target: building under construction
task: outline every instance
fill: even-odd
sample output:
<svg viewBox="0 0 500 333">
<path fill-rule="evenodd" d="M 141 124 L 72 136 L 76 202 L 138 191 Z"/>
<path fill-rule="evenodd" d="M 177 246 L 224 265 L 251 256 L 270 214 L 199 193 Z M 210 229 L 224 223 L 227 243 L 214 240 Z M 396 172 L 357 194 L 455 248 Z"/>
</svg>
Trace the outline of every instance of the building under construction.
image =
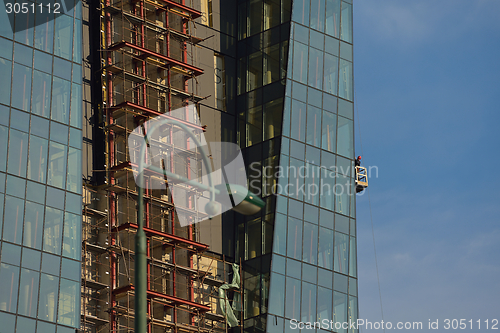
<svg viewBox="0 0 500 333">
<path fill-rule="evenodd" d="M 185 188 L 183 200 L 173 200 L 172 189 L 163 174 L 151 172 L 146 177 L 146 183 L 161 185 L 146 187 L 144 195 L 144 230 L 147 236 L 147 300 L 148 332 L 284 332 L 290 319 L 315 322 L 325 319 L 344 321 L 357 319 L 357 298 L 355 196 L 328 194 L 303 195 L 297 192 L 273 193 L 278 184 L 318 184 L 322 176 L 281 175 L 265 172 L 276 167 L 311 167 L 326 170 L 325 165 L 348 165 L 353 163 L 352 0 L 89 0 L 83 4 L 84 72 L 83 222 L 82 245 L 81 332 L 134 332 L 135 251 L 134 237 L 138 228 L 138 190 L 133 157 L 139 153 L 127 144 L 130 133 L 151 119 L 158 117 L 170 118 L 173 110 L 187 110 L 176 120 L 208 141 L 227 141 L 239 144 L 246 164 L 250 190 L 260 195 L 267 205 L 258 213 L 247 217 L 231 211 L 207 221 L 181 226 L 179 219 L 196 215 L 199 192 L 195 187 Z M 188 179 L 196 178 L 202 151 L 177 142 L 182 130 L 179 126 L 169 125 L 162 128 L 161 146 L 165 147 L 164 169 Z M 355 189 L 354 174 L 341 174 L 340 179 Z M 186 105 L 195 105 L 194 113 Z M 187 156 L 180 161 L 172 157 Z"/>
</svg>

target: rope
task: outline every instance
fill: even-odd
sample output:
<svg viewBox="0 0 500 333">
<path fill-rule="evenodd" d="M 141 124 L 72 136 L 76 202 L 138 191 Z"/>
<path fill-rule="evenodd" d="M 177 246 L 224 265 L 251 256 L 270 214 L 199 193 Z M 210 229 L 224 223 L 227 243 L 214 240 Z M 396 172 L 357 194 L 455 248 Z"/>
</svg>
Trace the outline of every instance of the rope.
<svg viewBox="0 0 500 333">
<path fill-rule="evenodd" d="M 381 315 L 382 320 L 384 320 L 383 305 L 381 293 L 381 289 L 377 257 L 376 246 L 374 228 L 372 211 L 371 202 L 370 191 L 368 186 L 367 188 L 369 204 L 370 218 L 372 233 L 375 262 L 377 279 L 380 303 Z M 354 93 L 356 108 L 356 118 L 358 126 L 359 139 L 361 151 L 361 153 L 364 157 L 361 135 L 361 131 L 359 119 L 359 113 L 357 99 L 356 89 L 354 87 Z M 383 332 L 385 333 L 385 327 Z"/>
</svg>

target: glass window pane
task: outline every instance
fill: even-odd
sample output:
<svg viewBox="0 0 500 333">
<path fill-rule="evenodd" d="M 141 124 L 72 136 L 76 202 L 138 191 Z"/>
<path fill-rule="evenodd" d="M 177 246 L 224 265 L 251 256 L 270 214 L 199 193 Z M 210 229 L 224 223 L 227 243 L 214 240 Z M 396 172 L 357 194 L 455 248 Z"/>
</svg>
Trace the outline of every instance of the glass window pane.
<svg viewBox="0 0 500 333">
<path fill-rule="evenodd" d="M 53 141 L 61 143 L 67 145 L 68 143 L 68 126 L 63 125 L 55 122 L 51 122 L 50 133 L 50 140 Z"/>
<path fill-rule="evenodd" d="M 316 285 L 304 282 L 302 284 L 302 298 L 301 321 L 303 322 L 314 322 L 316 317 Z"/>
<path fill-rule="evenodd" d="M 12 96 L 12 100 L 11 104 L 12 106 L 25 111 L 30 111 L 31 89 L 31 83 L 32 77 L 31 68 L 18 64 L 14 64 L 14 69 L 12 85 L 12 91 L 16 92 Z"/>
<path fill-rule="evenodd" d="M 317 267 L 303 263 L 302 266 L 302 279 L 307 282 L 309 282 L 315 284 L 317 283 Z"/>
<path fill-rule="evenodd" d="M 3 126 L 0 126 L 0 171 L 5 172 L 6 170 L 7 155 L 8 139 L 8 128 Z"/>
<path fill-rule="evenodd" d="M 52 255 L 47 253 L 43 253 L 42 256 L 42 264 L 41 271 L 44 273 L 50 274 L 52 275 L 59 276 L 60 272 L 60 265 L 61 257 L 59 256 Z"/>
<path fill-rule="evenodd" d="M 55 22 L 54 47 L 54 55 L 62 57 L 72 61 L 72 57 L 73 25 L 73 20 L 71 17 L 64 15 L 56 17 Z"/>
<path fill-rule="evenodd" d="M 329 54 L 325 54 L 324 71 L 324 91 L 332 94 L 337 95 L 337 86 L 338 64 L 338 58 L 335 56 Z"/>
<path fill-rule="evenodd" d="M 52 68 L 53 56 L 49 54 L 36 50 L 35 49 L 34 58 L 34 68 L 37 70 L 44 71 L 42 72 L 52 73 Z"/>
<path fill-rule="evenodd" d="M 246 90 L 247 92 L 253 90 L 262 86 L 263 76 L 263 62 L 262 52 L 259 51 L 251 54 L 248 58 L 247 78 Z"/>
<path fill-rule="evenodd" d="M 262 141 L 262 106 L 257 106 L 259 107 L 254 107 L 249 109 L 247 113 L 247 123 L 246 127 L 247 137 L 247 146 L 250 146 L 254 144 L 258 143 Z"/>
<path fill-rule="evenodd" d="M 264 30 L 266 30 L 280 24 L 280 1 L 278 0 L 265 0 L 264 3 Z"/>
<path fill-rule="evenodd" d="M 15 42 L 14 47 L 14 61 L 21 64 L 25 66 L 32 67 L 33 63 L 33 49 L 24 45 Z"/>
<path fill-rule="evenodd" d="M 342 99 L 339 99 L 338 102 L 338 114 L 349 119 L 353 119 L 353 114 L 354 112 L 353 107 L 353 103 L 347 101 Z"/>
<path fill-rule="evenodd" d="M 352 43 L 352 5 L 344 2 L 342 2 L 341 17 L 341 29 L 340 38 L 345 41 L 351 43 Z"/>
<path fill-rule="evenodd" d="M 290 123 L 291 103 L 291 98 L 287 97 L 285 99 L 285 103 L 283 111 L 283 135 L 287 137 L 291 136 L 290 135 Z"/>
<path fill-rule="evenodd" d="M 320 321 L 327 319 L 328 321 L 332 320 L 332 290 L 326 288 L 320 287 L 318 287 L 318 295 L 317 311 L 318 321 L 322 322 Z"/>
<path fill-rule="evenodd" d="M 70 132 L 69 145 L 72 147 L 79 148 L 77 149 L 82 149 L 82 131 L 74 128 L 70 128 Z"/>
<path fill-rule="evenodd" d="M 36 17 L 35 38 L 35 48 L 36 48 L 49 53 L 52 53 L 54 40 L 54 14 L 44 11 L 43 13 L 39 13 Z"/>
<path fill-rule="evenodd" d="M 310 28 L 321 31 L 322 32 L 324 31 L 324 27 L 325 21 L 324 23 L 325 13 L 325 1 L 323 0 L 311 0 L 311 11 L 310 24 Z"/>
<path fill-rule="evenodd" d="M 335 152 L 336 145 L 335 147 L 336 136 L 336 128 L 337 116 L 329 112 L 323 111 L 322 130 L 322 148 L 329 151 Z"/>
<path fill-rule="evenodd" d="M 46 201 L 46 205 L 52 207 L 62 210 L 64 209 L 65 203 L 65 191 L 48 186 L 47 189 Z"/>
<path fill-rule="evenodd" d="M 289 318 L 299 318 L 300 313 L 301 297 L 301 281 L 293 278 L 287 277 L 286 280 L 286 297 L 285 316 Z"/>
<path fill-rule="evenodd" d="M 315 265 L 317 263 L 316 258 L 317 260 L 318 247 L 317 249 L 318 243 L 318 226 L 305 222 L 304 224 L 303 247 L 303 254 L 302 261 L 310 263 Z"/>
<path fill-rule="evenodd" d="M 340 29 L 340 0 L 326 0 L 326 16 L 325 33 L 334 37 L 338 38 Z"/>
<path fill-rule="evenodd" d="M 45 222 L 43 240 L 43 250 L 50 253 L 59 254 L 61 253 L 62 229 L 63 225 L 63 212 L 54 208 L 46 207 L 45 218 Z"/>
<path fill-rule="evenodd" d="M 59 302 L 58 319 L 58 323 L 66 325 L 73 327 L 79 327 L 80 307 L 80 302 L 79 298 L 80 294 L 80 287 L 79 282 L 72 281 L 62 278 L 60 286 Z"/>
<path fill-rule="evenodd" d="M 22 247 L 4 242 L 3 242 L 1 254 L 1 258 L 3 263 L 11 264 L 14 265 L 19 266 L 21 261 L 21 248 Z"/>
<path fill-rule="evenodd" d="M 48 138 L 49 136 L 49 121 L 46 119 L 42 118 L 32 115 L 31 118 L 31 129 L 30 133 L 44 138 Z"/>
<path fill-rule="evenodd" d="M 56 327 L 56 325 L 44 322 L 38 321 L 37 326 L 37 333 L 55 333 Z"/>
<path fill-rule="evenodd" d="M 73 82 L 80 85 L 82 84 L 82 66 L 75 64 L 73 64 L 73 69 L 72 74 L 73 72 L 72 78 L 72 82 Z"/>
<path fill-rule="evenodd" d="M 12 62 L 4 59 L 0 58 L 0 76 L 2 79 L 2 84 L 3 88 L 1 89 L 0 90 L 0 103 L 7 104 L 5 105 L 10 105 L 11 87 L 12 66 Z"/>
<path fill-rule="evenodd" d="M 47 165 L 48 141 L 44 139 L 32 136 L 30 142 L 30 152 L 28 164 L 28 179 L 34 180 L 38 182 L 45 183 L 46 179 Z"/>
<path fill-rule="evenodd" d="M 301 279 L 301 265 L 300 261 L 295 260 L 288 258 L 286 260 L 286 275 L 294 278 Z"/>
<path fill-rule="evenodd" d="M 357 276 L 356 254 L 356 238 L 354 237 L 350 237 L 350 242 L 349 261 L 349 275 L 355 277 Z"/>
<path fill-rule="evenodd" d="M 26 177 L 27 160 L 28 134 L 15 130 L 10 130 L 9 146 L 8 163 L 8 167 L 7 169 L 9 173 L 19 176 Z"/>
<path fill-rule="evenodd" d="M 333 210 L 334 208 L 334 197 L 335 177 L 334 173 L 322 168 L 321 171 L 320 194 L 320 203 L 321 207 L 326 209 Z"/>
<path fill-rule="evenodd" d="M 294 0 L 293 3 L 292 16 L 292 20 L 307 26 L 309 25 L 310 5 L 310 0 Z"/>
<path fill-rule="evenodd" d="M 291 119 L 294 119 L 291 123 L 291 137 L 299 141 L 305 141 L 306 116 L 306 104 L 302 102 L 296 100 L 292 100 L 292 110 Z"/>
<path fill-rule="evenodd" d="M 0 322 L 2 326 L 2 329 L 6 332 L 14 332 L 15 330 L 16 316 L 8 313 L 0 312 Z"/>
<path fill-rule="evenodd" d="M 272 271 L 275 272 L 283 274 L 285 274 L 286 258 L 278 255 L 273 255 L 272 258 Z"/>
<path fill-rule="evenodd" d="M 349 301 L 348 314 L 349 318 L 348 319 L 352 322 L 357 322 L 358 318 L 358 310 L 357 297 L 355 297 L 349 296 Z M 349 328 L 349 333 L 357 333 L 358 331 L 357 329 Z"/>
<path fill-rule="evenodd" d="M 71 62 L 62 59 L 57 57 L 53 57 L 54 61 L 53 75 L 57 76 L 66 80 L 71 80 L 72 64 Z"/>
<path fill-rule="evenodd" d="M 264 140 L 270 139 L 280 135 L 281 134 L 282 120 L 283 99 L 279 99 L 278 100 L 274 100 L 265 104 L 264 107 Z"/>
<path fill-rule="evenodd" d="M 2 105 L 0 105 L 0 125 L 2 125 L 9 126 L 10 114 L 10 108 L 6 106 Z M 1 59 L 0 62 L 1 64 Z"/>
<path fill-rule="evenodd" d="M 6 12 L 7 11 L 2 10 L 1 12 L 0 10 L 0 36 L 1 36 L 12 39 L 13 37 L 13 31 L 12 27 L 10 23 L 9 17 Z M 1 319 L 0 322 L 2 322 Z M 11 330 L 14 331 L 14 329 Z"/>
<path fill-rule="evenodd" d="M 68 124 L 69 116 L 70 101 L 71 83 L 68 81 L 55 77 L 53 77 L 52 102 L 51 119 L 67 124 Z"/>
<path fill-rule="evenodd" d="M 348 274 L 348 245 L 349 237 L 346 235 L 335 231 L 335 255 L 334 270 L 344 274 Z"/>
<path fill-rule="evenodd" d="M 74 39 L 73 60 L 73 61 L 77 63 L 81 63 L 82 61 L 82 22 L 77 20 L 75 20 Z M 76 1 L 75 0 L 76 4 L 75 8 L 79 8 L 80 4 L 80 1 Z M 81 82 L 81 78 L 77 80 L 72 80 L 75 82 L 79 83 Z"/>
<path fill-rule="evenodd" d="M 81 265 L 80 261 L 71 260 L 64 258 L 62 258 L 61 275 L 62 277 L 70 279 L 76 281 L 80 281 L 81 277 L 80 273 L 81 269 Z"/>
<path fill-rule="evenodd" d="M 337 150 L 337 154 L 344 156 L 352 160 L 354 156 L 353 145 L 353 121 L 342 117 L 338 117 L 338 129 Z"/>
<path fill-rule="evenodd" d="M 322 107 L 322 92 L 319 90 L 308 87 L 307 91 L 308 97 L 308 104 L 320 108 Z"/>
<path fill-rule="evenodd" d="M 18 317 L 17 324 L 17 332 L 35 332 L 36 322 L 36 320 L 32 319 L 25 318 L 21 317 Z"/>
<path fill-rule="evenodd" d="M 71 102 L 71 112 L 70 125 L 79 128 L 83 127 L 82 126 L 82 86 L 78 84 L 73 83 L 72 85 Z"/>
<path fill-rule="evenodd" d="M 246 242 L 247 249 L 246 254 L 247 252 L 247 260 L 257 257 L 261 255 L 261 246 L 262 242 L 258 240 L 260 240 L 262 236 L 261 226 L 262 224 L 260 218 L 254 220 L 247 223 L 247 238 Z"/>
<path fill-rule="evenodd" d="M 58 295 L 58 278 L 53 276 L 42 273 L 40 281 L 40 294 L 39 298 L 40 302 L 44 306 L 40 306 L 38 310 L 38 318 L 47 321 L 51 322 L 55 322 L 56 318 L 56 314 Z"/>
<path fill-rule="evenodd" d="M 11 116 L 10 127 L 24 132 L 28 132 L 29 130 L 29 114 L 15 109 L 11 109 Z"/>
<path fill-rule="evenodd" d="M 54 142 L 50 142 L 49 159 L 47 177 L 47 184 L 63 189 L 65 188 L 66 170 L 67 155 L 66 146 Z"/>
<path fill-rule="evenodd" d="M 309 45 L 318 49 L 323 50 L 325 45 L 324 44 L 324 34 L 318 32 L 313 30 L 310 30 L 310 38 Z"/>
<path fill-rule="evenodd" d="M 12 243 L 21 244 L 22 236 L 22 228 L 24 213 L 24 200 L 9 196 L 6 196 L 5 199 L 5 217 L 4 215 L 5 227 L 3 233 L 3 239 Z"/>
<path fill-rule="evenodd" d="M 37 249 L 41 249 L 42 247 L 43 216 L 44 211 L 43 206 L 28 201 L 26 204 L 26 213 L 24 221 L 24 237 L 23 242 L 24 246 L 28 246 Z"/>
<path fill-rule="evenodd" d="M 295 40 L 302 43 L 307 44 L 309 43 L 309 30 L 307 27 L 300 25 L 296 24 L 292 24 L 292 25 L 294 32 L 293 31 L 294 40 Z"/>
<path fill-rule="evenodd" d="M 280 58 L 280 51 L 279 44 L 275 44 L 275 45 L 268 47 L 264 49 L 263 60 L 263 69 L 264 73 L 263 80 L 264 80 L 263 84 L 265 85 L 280 80 L 280 68 L 279 64 Z"/>
<path fill-rule="evenodd" d="M 19 198 L 24 199 L 25 195 L 26 185 L 26 180 L 24 179 L 9 175 L 7 175 L 6 193 L 5 191 L 5 193 Z"/>
<path fill-rule="evenodd" d="M 353 102 L 353 80 L 352 63 L 346 60 L 340 59 L 339 76 L 339 96 Z"/>
<path fill-rule="evenodd" d="M 320 227 L 319 231 L 318 254 L 318 266 L 328 269 L 332 269 L 333 265 L 333 231 L 322 227 Z"/>
<path fill-rule="evenodd" d="M 286 255 L 286 229 L 287 225 L 286 220 L 286 216 L 278 213 L 276 216 L 274 228 L 274 233 L 273 252 L 282 255 Z"/>
<path fill-rule="evenodd" d="M 35 16 L 33 12 L 29 10 L 28 13 L 20 15 L 16 15 L 15 26 L 15 40 L 21 43 L 26 44 L 33 47 L 34 23 L 34 16 Z"/>
<path fill-rule="evenodd" d="M 308 46 L 304 44 L 298 42 L 294 42 L 293 62 L 292 66 L 293 74 L 293 79 L 305 84 L 307 84 L 308 54 Z"/>
<path fill-rule="evenodd" d="M 64 230 L 64 235 L 63 250 L 62 255 L 73 259 L 80 260 L 81 238 L 81 217 L 82 216 L 68 213 L 65 213 Z"/>
<path fill-rule="evenodd" d="M 334 191 L 336 200 L 335 207 L 335 211 L 342 214 L 349 215 L 349 202 L 350 196 L 354 193 L 351 190 L 351 179 L 342 175 L 338 175 Z"/>
<path fill-rule="evenodd" d="M 38 272 L 26 269 L 21 269 L 21 277 L 19 293 L 19 301 L 18 314 L 19 314 L 31 317 L 36 317 L 38 300 L 38 294 L 39 274 Z"/>
<path fill-rule="evenodd" d="M 33 100 L 32 113 L 48 118 L 50 113 L 51 95 L 51 82 L 52 80 L 50 75 L 39 71 L 35 70 L 33 80 Z"/>
<path fill-rule="evenodd" d="M 323 52 L 314 48 L 310 48 L 309 57 L 309 67 L 308 74 L 309 72 L 308 84 L 313 87 L 318 89 L 322 89 L 323 75 L 324 77 L 323 68 Z"/>
<path fill-rule="evenodd" d="M 33 201 L 42 204 L 46 203 L 45 202 L 45 187 L 44 185 L 28 181 L 27 184 L 27 192 L 26 196 L 27 200 Z"/>
<path fill-rule="evenodd" d="M 334 322 L 346 322 L 347 320 L 347 295 L 336 291 L 334 293 L 333 305 L 334 303 L 333 308 Z M 342 332 L 346 332 L 348 330 L 342 329 Z"/>
<path fill-rule="evenodd" d="M 263 31 L 263 1 L 259 0 L 250 0 L 248 5 L 249 13 L 248 26 L 249 36 L 253 35 L 262 31 Z"/>
<path fill-rule="evenodd" d="M 320 109 L 312 106 L 307 106 L 307 126 L 306 143 L 319 147 L 320 145 L 321 111 Z M 319 164 L 319 159 L 315 162 Z"/>
<path fill-rule="evenodd" d="M 282 274 L 271 273 L 271 284 L 269 297 L 269 301 L 268 312 L 279 316 L 283 316 L 284 314 L 285 286 L 285 278 Z"/>
<path fill-rule="evenodd" d="M 299 200 L 303 200 L 304 194 L 304 180 L 306 172 L 304 162 L 300 160 L 294 158 L 290 158 L 290 171 L 289 186 L 285 188 L 288 196 Z"/>
<path fill-rule="evenodd" d="M 288 226 L 287 249 L 287 256 L 296 259 L 300 260 L 302 255 L 302 221 L 298 219 L 292 218 L 288 218 Z"/>
<path fill-rule="evenodd" d="M 14 266 L 2 263 L 0 266 L 0 284 L 2 287 L 2 291 L 0 294 L 0 310 L 11 312 L 16 312 L 17 302 L 18 298 L 19 282 L 19 267 Z"/>
<path fill-rule="evenodd" d="M 22 257 L 22 267 L 37 271 L 40 271 L 41 257 L 41 252 L 24 247 L 23 246 Z"/>
</svg>

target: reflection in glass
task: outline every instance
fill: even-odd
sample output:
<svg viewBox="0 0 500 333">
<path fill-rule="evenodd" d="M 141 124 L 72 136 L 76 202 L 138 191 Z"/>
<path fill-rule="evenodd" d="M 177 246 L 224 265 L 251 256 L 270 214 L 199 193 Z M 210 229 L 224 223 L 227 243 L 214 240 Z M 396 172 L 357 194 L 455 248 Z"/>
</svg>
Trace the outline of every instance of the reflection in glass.
<svg viewBox="0 0 500 333">
<path fill-rule="evenodd" d="M 43 240 L 43 250 L 50 253 L 57 254 L 61 254 L 61 247 L 63 220 L 63 212 L 60 210 L 48 207 L 46 207 L 45 218 L 45 222 Z"/>
<path fill-rule="evenodd" d="M 261 50 L 249 55 L 248 59 L 247 78 L 246 91 L 248 92 L 262 86 L 263 78 L 263 70 L 262 65 L 263 67 L 262 61 L 263 59 Z"/>
<path fill-rule="evenodd" d="M 349 301 L 348 316 L 350 317 L 347 319 L 355 323 L 358 319 L 358 310 L 357 297 L 355 297 L 349 296 Z M 357 329 L 349 328 L 349 333 L 357 333 L 358 331 Z"/>
<path fill-rule="evenodd" d="M 21 278 L 19 292 L 19 301 L 18 314 L 24 315 L 30 317 L 36 317 L 38 300 L 38 294 L 39 274 L 38 272 L 26 269 L 21 269 Z"/>
<path fill-rule="evenodd" d="M 73 55 L 73 61 L 77 63 L 81 63 L 82 59 L 82 23 L 79 21 L 75 20 L 74 38 L 73 40 L 74 44 Z M 80 1 L 75 0 L 76 3 L 75 8 L 78 8 L 80 5 Z M 79 81 L 72 80 L 75 82 L 80 83 L 80 79 Z"/>
<path fill-rule="evenodd" d="M 332 230 L 320 227 L 319 230 L 318 254 L 318 266 L 328 269 L 332 269 L 333 263 L 333 232 Z"/>
<path fill-rule="evenodd" d="M 356 238 L 354 237 L 350 237 L 350 242 L 349 261 L 349 275 L 355 277 L 357 276 L 356 254 Z"/>
<path fill-rule="evenodd" d="M 294 43 L 293 62 L 292 66 L 293 74 L 293 79 L 305 84 L 307 84 L 308 54 L 308 46 L 304 44 L 295 41 Z"/>
<path fill-rule="evenodd" d="M 335 152 L 336 131 L 336 127 L 337 117 L 336 115 L 326 111 L 323 111 L 322 130 L 322 143 L 321 147 L 326 150 L 333 152 Z"/>
<path fill-rule="evenodd" d="M 332 290 L 326 288 L 320 287 L 318 287 L 318 296 L 317 311 L 318 321 L 323 321 L 321 320 L 327 319 L 329 322 L 332 318 Z"/>
<path fill-rule="evenodd" d="M 26 204 L 26 210 L 24 222 L 24 232 L 23 245 L 26 246 L 38 249 L 41 249 L 42 238 L 44 209 L 42 205 L 37 204 L 27 201 Z"/>
<path fill-rule="evenodd" d="M 247 247 L 247 251 L 246 252 L 248 257 L 245 259 L 248 260 L 257 257 L 261 255 L 261 241 L 258 241 L 262 238 L 261 223 L 261 217 L 247 223 L 247 239 L 246 243 Z"/>
<path fill-rule="evenodd" d="M 264 49 L 263 60 L 263 68 L 264 76 L 263 74 L 264 85 L 280 80 L 280 68 L 279 64 L 280 56 L 280 52 L 279 43 L 271 46 Z"/>
<path fill-rule="evenodd" d="M 0 292 L 0 310 L 11 312 L 16 312 L 18 293 L 19 271 L 19 267 L 14 266 L 2 263 L 0 266 L 0 284 L 2 287 L 2 292 Z"/>
<path fill-rule="evenodd" d="M 28 10 L 28 12 L 21 15 L 15 15 L 16 19 L 15 20 L 15 40 L 21 43 L 26 44 L 33 47 L 34 24 L 35 14 L 33 11 Z"/>
<path fill-rule="evenodd" d="M 294 158 L 290 158 L 290 165 L 289 186 L 285 187 L 286 195 L 292 198 L 298 199 L 299 200 L 303 200 L 305 192 L 303 186 L 306 172 L 303 160 L 298 160 Z"/>
<path fill-rule="evenodd" d="M 342 175 L 337 175 L 337 180 L 335 188 L 335 196 L 336 200 L 335 205 L 335 212 L 340 213 L 347 215 L 349 214 L 349 199 L 353 192 L 351 192 L 351 179 Z"/>
<path fill-rule="evenodd" d="M 64 15 L 59 15 L 55 20 L 54 48 L 54 54 L 69 60 L 72 60 L 72 52 L 73 30 L 73 20 L 71 17 Z"/>
<path fill-rule="evenodd" d="M 249 13 L 248 26 L 248 30 L 249 36 L 253 35 L 262 31 L 263 29 L 263 8 L 262 0 L 250 0 L 248 5 Z"/>
<path fill-rule="evenodd" d="M 67 154 L 66 150 L 66 146 L 58 143 L 50 142 L 49 159 L 47 177 L 47 184 L 63 189 L 65 188 L 66 170 Z"/>
<path fill-rule="evenodd" d="M 18 64 L 14 64 L 14 69 L 12 85 L 12 91 L 16 92 L 12 96 L 12 100 L 11 104 L 12 106 L 25 111 L 30 111 L 31 84 L 32 75 L 31 74 L 31 68 Z"/>
<path fill-rule="evenodd" d="M 316 285 L 304 282 L 302 284 L 302 297 L 301 322 L 314 322 L 316 317 Z"/>
<path fill-rule="evenodd" d="M 302 102 L 296 100 L 292 100 L 292 106 L 291 119 L 292 119 L 291 126 L 291 136 L 292 138 L 303 142 L 305 139 L 306 117 L 306 104 Z"/>
<path fill-rule="evenodd" d="M 333 305 L 334 317 L 334 322 L 338 322 L 342 323 L 347 321 L 347 295 L 336 291 L 334 293 Z M 337 332 L 346 332 L 346 329 L 341 329 Z"/>
<path fill-rule="evenodd" d="M 71 102 L 71 110 L 70 125 L 79 128 L 83 127 L 82 126 L 82 89 L 81 85 L 73 83 L 72 85 Z"/>
<path fill-rule="evenodd" d="M 324 25 L 325 5 L 325 1 L 323 0 L 311 0 L 311 11 L 310 24 L 310 28 L 321 31 L 322 33 L 324 30 Z"/>
<path fill-rule="evenodd" d="M 338 129 L 337 150 L 337 154 L 344 156 L 351 159 L 354 157 L 353 146 L 353 121 L 342 117 L 338 117 Z"/>
<path fill-rule="evenodd" d="M 341 31 L 340 38 L 345 41 L 351 43 L 352 43 L 352 5 L 344 2 L 342 2 L 341 19 Z"/>
<path fill-rule="evenodd" d="M 82 165 L 81 160 L 81 150 L 69 147 L 68 160 L 68 168 L 67 181 L 66 190 L 77 193 L 81 190 L 82 183 L 81 170 Z"/>
<path fill-rule="evenodd" d="M 316 264 L 317 255 L 318 251 L 318 226 L 305 222 L 304 225 L 303 253 L 302 260 L 303 262 L 307 262 L 312 264 Z"/>
<path fill-rule="evenodd" d="M 283 316 L 284 314 L 285 285 L 285 278 L 282 274 L 271 273 L 271 285 L 269 297 L 269 301 L 268 312 L 276 315 Z"/>
<path fill-rule="evenodd" d="M 309 57 L 308 84 L 313 87 L 318 89 L 322 89 L 323 75 L 324 77 L 323 68 L 323 52 L 314 48 L 310 48 Z"/>
<path fill-rule="evenodd" d="M 28 162 L 28 170 L 27 177 L 38 182 L 45 183 L 46 179 L 47 162 L 48 146 L 48 141 L 44 139 L 32 136 L 30 142 L 30 152 Z"/>
<path fill-rule="evenodd" d="M 334 208 L 334 196 L 335 178 L 335 174 L 325 169 L 321 169 L 320 195 L 320 203 L 321 207 L 326 209 L 333 210 Z"/>
<path fill-rule="evenodd" d="M 340 0 L 326 0 L 326 20 L 325 33 L 332 36 L 337 38 L 339 37 L 340 19 Z"/>
<path fill-rule="evenodd" d="M 344 274 L 348 274 L 348 245 L 349 237 L 346 235 L 335 231 L 335 251 L 334 270 Z"/>
<path fill-rule="evenodd" d="M 308 174 L 305 180 L 305 192 L 306 194 L 304 198 L 305 202 L 315 205 L 319 205 L 319 200 L 320 196 L 319 194 L 321 189 L 320 186 L 320 172 L 321 172 L 319 167 L 306 162 L 306 170 L 308 170 Z"/>
<path fill-rule="evenodd" d="M 279 99 L 266 103 L 264 106 L 264 140 L 270 139 L 280 135 L 282 124 L 282 119 L 283 99 Z"/>
<path fill-rule="evenodd" d="M 337 86 L 338 58 L 335 56 L 329 54 L 325 54 L 324 73 L 324 91 L 332 94 L 337 95 Z"/>
<path fill-rule="evenodd" d="M 80 307 L 79 292 L 80 286 L 78 282 L 73 281 L 62 278 L 60 285 L 59 301 L 58 306 L 58 323 L 60 324 L 67 325 L 73 327 L 79 327 Z"/>
<path fill-rule="evenodd" d="M 286 255 L 286 229 L 287 225 L 286 220 L 286 216 L 278 213 L 276 216 L 274 228 L 274 236 L 273 249 L 273 253 L 281 254 L 282 255 Z"/>
<path fill-rule="evenodd" d="M 5 87 L 9 87 L 10 88 L 4 89 L 0 89 L 0 103 L 2 103 L 8 105 L 10 104 L 10 95 L 11 97 L 10 83 L 12 71 L 12 62 L 4 59 L 0 58 L 0 77 L 2 78 L 2 82 Z"/>
<path fill-rule="evenodd" d="M 21 244 L 22 236 L 22 232 L 24 213 L 24 200 L 6 195 L 5 200 L 5 217 L 4 215 L 5 227 L 3 233 L 3 240 L 18 244 Z"/>
<path fill-rule="evenodd" d="M 37 24 L 35 28 L 36 29 L 34 46 L 38 49 L 42 50 L 49 53 L 53 52 L 54 23 L 53 14 L 46 11 L 37 14 L 36 21 Z"/>
<path fill-rule="evenodd" d="M 300 260 L 302 255 L 302 226 L 303 222 L 301 220 L 288 217 L 288 226 L 287 249 L 287 256 L 295 259 Z"/>
<path fill-rule="evenodd" d="M 293 278 L 287 277 L 286 280 L 286 294 L 285 298 L 286 302 L 285 309 L 285 316 L 289 318 L 299 318 L 300 313 L 301 297 L 301 281 Z"/>
<path fill-rule="evenodd" d="M 258 143 L 262 141 L 262 106 L 250 108 L 247 112 L 247 123 L 246 127 L 247 137 L 247 146 L 250 146 L 254 144 Z"/>
<path fill-rule="evenodd" d="M 353 80 L 352 63 L 346 60 L 340 59 L 339 76 L 339 96 L 348 100 L 353 101 Z"/>
<path fill-rule="evenodd" d="M 53 76 L 52 101 L 51 119 L 67 124 L 69 119 L 70 100 L 71 84 L 70 82 Z"/>
<path fill-rule="evenodd" d="M 0 126 L 0 171 L 5 172 L 6 170 L 7 155 L 8 139 L 8 128 L 3 126 Z"/>
<path fill-rule="evenodd" d="M 39 307 L 38 312 L 38 319 L 40 319 L 51 322 L 55 322 L 56 318 L 56 314 L 58 295 L 58 278 L 54 276 L 42 273 L 40 281 L 40 293 L 39 298 L 41 306 Z"/>
<path fill-rule="evenodd" d="M 310 0 L 294 0 L 293 3 L 292 16 L 292 20 L 296 22 L 300 23 L 306 26 L 310 25 L 309 24 L 310 4 Z"/>
</svg>

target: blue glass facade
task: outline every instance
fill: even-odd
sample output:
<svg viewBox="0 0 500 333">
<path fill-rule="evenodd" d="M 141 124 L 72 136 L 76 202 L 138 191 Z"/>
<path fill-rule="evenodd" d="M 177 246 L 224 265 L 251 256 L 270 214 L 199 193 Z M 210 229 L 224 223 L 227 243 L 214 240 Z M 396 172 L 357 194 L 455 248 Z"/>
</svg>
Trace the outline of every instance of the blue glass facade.
<svg viewBox="0 0 500 333">
<path fill-rule="evenodd" d="M 11 27 L 6 12 L 0 11 L 0 206 L 1 247 L 0 282 L 2 289 L 0 295 L 0 320 L 3 332 L 70 333 L 80 326 L 80 290 L 82 174 L 81 170 L 82 162 L 82 56 L 81 52 L 82 36 L 81 3 L 77 2 L 68 12 L 55 18 L 48 14 L 15 14 L 16 33 Z M 24 31 L 19 27 L 30 21 Z"/>
<path fill-rule="evenodd" d="M 355 196 L 352 164 L 354 157 L 352 43 L 352 1 L 328 0 L 293 0 L 284 110 L 280 162 L 281 173 L 278 181 L 271 275 L 267 327 L 267 332 L 292 332 L 298 328 L 313 332 L 358 332 L 344 324 L 357 319 L 357 282 Z"/>
</svg>

